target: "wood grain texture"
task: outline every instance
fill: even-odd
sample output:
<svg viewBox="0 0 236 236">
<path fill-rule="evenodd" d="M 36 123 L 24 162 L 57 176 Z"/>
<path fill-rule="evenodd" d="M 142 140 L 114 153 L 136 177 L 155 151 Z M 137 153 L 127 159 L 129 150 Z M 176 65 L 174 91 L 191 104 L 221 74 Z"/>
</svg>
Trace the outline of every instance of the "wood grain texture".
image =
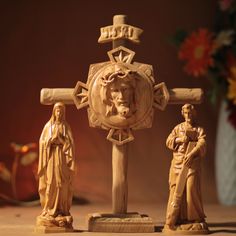
<svg viewBox="0 0 236 236">
<path fill-rule="evenodd" d="M 96 213 L 98 214 L 93 214 L 88 216 L 88 231 L 93 232 L 102 232 L 123 233 L 153 233 L 154 231 L 154 225 L 153 221 L 150 217 L 136 213 L 118 214 L 102 214 Z"/>
<path fill-rule="evenodd" d="M 34 231 L 35 223 L 35 217 L 38 213 L 40 211 L 40 207 L 20 207 L 6 206 L 1 208 L 0 221 L 0 229 L 1 235 L 22 236 L 32 236 Z M 214 235 L 221 236 L 232 235 L 236 235 L 236 206 L 232 207 L 227 207 L 219 205 L 205 205 L 205 210 L 208 217 L 208 224 L 210 232 Z M 99 204 L 92 203 L 88 205 L 82 205 L 80 206 L 76 205 L 72 206 L 72 213 L 74 217 L 74 225 L 75 231 L 79 232 L 83 232 L 83 235 L 90 236 L 98 236 L 98 233 L 94 232 L 88 232 L 88 228 L 87 221 L 85 218 L 90 212 L 110 212 L 110 204 Z M 139 236 L 160 236 L 164 234 L 161 231 L 163 227 L 164 223 L 165 216 L 166 204 L 139 204 L 131 202 L 129 206 L 129 210 L 135 209 L 141 212 L 142 211 L 148 212 L 148 214 L 152 217 L 155 227 L 155 232 L 151 234 L 149 233 L 143 233 Z M 111 233 L 107 233 L 102 233 L 102 236 L 111 236 L 115 234 Z M 68 236 L 75 236 L 75 232 L 69 233 L 69 232 L 65 234 Z M 129 233 L 122 233 L 122 236 L 129 236 Z"/>
<path fill-rule="evenodd" d="M 112 170 L 113 176 L 112 181 L 112 205 L 113 213 L 116 214 L 125 214 L 127 211 L 128 187 L 127 171 L 128 167 L 128 155 L 127 151 L 128 147 L 129 144 L 125 144 L 121 145 L 112 144 Z"/>
</svg>

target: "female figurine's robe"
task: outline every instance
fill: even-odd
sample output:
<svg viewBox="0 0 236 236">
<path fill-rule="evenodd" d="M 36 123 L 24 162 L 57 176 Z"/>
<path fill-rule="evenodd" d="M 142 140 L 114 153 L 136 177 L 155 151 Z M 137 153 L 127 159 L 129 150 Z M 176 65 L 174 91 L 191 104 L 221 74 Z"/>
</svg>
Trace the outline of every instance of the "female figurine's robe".
<svg viewBox="0 0 236 236">
<path fill-rule="evenodd" d="M 204 130 L 198 126 L 194 126 L 190 129 L 186 127 L 186 123 L 184 122 L 175 127 L 170 134 L 167 139 L 166 144 L 169 149 L 173 150 L 173 158 L 170 169 L 169 178 L 170 193 L 169 197 L 168 206 L 167 212 L 170 212 L 171 205 L 176 186 L 176 181 L 179 174 L 183 165 L 185 154 L 187 149 L 188 143 L 182 143 L 178 144 L 175 142 L 176 138 L 181 137 L 189 133 L 191 137 L 188 138 L 192 141 L 196 143 L 196 147 L 197 153 L 193 160 L 190 169 L 189 167 L 186 183 L 185 190 L 182 196 L 182 201 L 180 207 L 180 212 L 177 223 L 186 222 L 205 222 L 205 215 L 203 210 L 203 206 L 201 196 L 201 189 L 200 182 L 201 172 L 201 157 L 204 156 L 206 147 L 205 136 Z"/>
<path fill-rule="evenodd" d="M 43 208 L 43 214 L 50 216 L 55 217 L 59 215 L 66 216 L 70 215 L 69 211 L 71 206 L 73 193 L 72 190 L 72 181 L 75 170 L 74 147 L 73 139 L 71 131 L 69 125 L 64 121 L 57 123 L 50 120 L 45 126 L 43 130 L 40 138 L 39 163 L 38 169 L 39 181 L 39 187 L 40 201 Z M 60 136 L 61 140 L 63 140 L 63 145 L 59 139 L 55 139 L 55 136 Z"/>
</svg>

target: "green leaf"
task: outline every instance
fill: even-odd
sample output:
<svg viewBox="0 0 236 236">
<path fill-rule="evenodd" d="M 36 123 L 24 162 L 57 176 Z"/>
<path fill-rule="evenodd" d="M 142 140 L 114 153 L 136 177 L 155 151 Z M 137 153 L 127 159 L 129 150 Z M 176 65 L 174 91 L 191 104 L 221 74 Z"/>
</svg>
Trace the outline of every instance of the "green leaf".
<svg viewBox="0 0 236 236">
<path fill-rule="evenodd" d="M 216 105 L 217 99 L 218 99 L 219 91 L 218 86 L 216 86 L 211 89 L 213 90 L 208 91 L 207 97 L 208 95 L 209 99 L 209 100 L 212 105 Z"/>
<path fill-rule="evenodd" d="M 169 43 L 178 48 L 180 47 L 180 46 L 188 35 L 188 33 L 184 30 L 181 29 L 177 30 L 175 34 L 171 37 L 168 39 Z"/>
</svg>

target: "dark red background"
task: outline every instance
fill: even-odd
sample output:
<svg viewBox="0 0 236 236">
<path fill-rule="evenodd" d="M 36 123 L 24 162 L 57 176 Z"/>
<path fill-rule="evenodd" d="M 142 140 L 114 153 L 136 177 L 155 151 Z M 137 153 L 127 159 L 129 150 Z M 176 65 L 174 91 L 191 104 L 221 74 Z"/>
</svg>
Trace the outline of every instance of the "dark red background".
<svg viewBox="0 0 236 236">
<path fill-rule="evenodd" d="M 41 88 L 62 87 L 73 88 L 78 80 L 86 82 L 89 64 L 108 60 L 107 51 L 111 49 L 111 44 L 98 45 L 97 40 L 100 33 L 99 28 L 112 24 L 112 18 L 114 14 L 127 14 L 129 24 L 139 27 L 144 30 L 140 45 L 129 45 L 136 53 L 135 60 L 153 65 L 156 82 L 165 82 L 168 87 L 201 87 L 207 92 L 209 85 L 205 78 L 194 79 L 186 75 L 182 70 L 183 64 L 177 58 L 176 49 L 169 44 L 168 39 L 179 28 L 193 30 L 202 27 L 213 28 L 217 4 L 217 0 L 187 0 L 175 1 L 171 0 L 119 1 L 108 0 L 90 1 L 71 0 L 63 1 L 14 1 L 2 0 L 0 4 L 0 48 L 1 114 L 0 159 L 6 161 L 10 167 L 13 154 L 9 144 L 13 141 L 20 143 L 38 142 L 41 131 L 51 114 L 51 107 L 40 105 L 39 98 Z M 168 106 L 164 112 L 156 111 L 152 128 L 135 132 L 135 141 L 129 146 L 129 201 L 158 202 L 166 202 L 168 195 L 168 172 L 172 153 L 165 148 L 165 139 L 171 130 L 181 119 L 180 111 L 181 105 L 177 106 Z M 109 200 L 111 196 L 111 143 L 106 140 L 106 132 L 102 130 L 89 128 L 86 109 L 78 111 L 74 106 L 67 107 L 67 119 L 72 128 L 75 139 L 78 163 L 78 173 L 76 179 L 76 194 L 92 200 L 105 201 Z M 206 202 L 216 202 L 216 196 L 214 174 L 214 154 L 217 116 L 217 108 L 213 108 L 206 99 L 203 104 L 197 107 L 198 111 L 199 123 L 205 127 L 207 133 L 208 151 L 203 167 L 203 197 Z M 18 174 L 18 184 L 22 183 L 19 191 L 20 197 L 25 197 L 27 182 L 30 186 L 29 174 Z M 6 191 L 8 185 L 0 182 L 1 190 Z"/>
</svg>

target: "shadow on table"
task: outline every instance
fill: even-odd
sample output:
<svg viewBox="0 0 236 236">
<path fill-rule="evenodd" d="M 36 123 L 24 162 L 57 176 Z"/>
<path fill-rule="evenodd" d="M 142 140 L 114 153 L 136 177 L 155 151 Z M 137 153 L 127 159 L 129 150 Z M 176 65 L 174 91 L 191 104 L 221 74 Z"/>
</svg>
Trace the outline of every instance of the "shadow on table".
<svg viewBox="0 0 236 236">
<path fill-rule="evenodd" d="M 212 229 L 210 229 L 210 234 L 219 233 L 227 233 L 231 234 L 236 233 L 236 226 L 236 222 L 226 222 L 222 223 L 208 223 L 208 227 Z M 155 232 L 162 232 L 163 228 L 163 226 L 156 225 L 155 228 Z M 220 228 L 218 229 L 213 229 L 215 228 Z M 234 227 L 235 229 L 233 229 Z"/>
<path fill-rule="evenodd" d="M 70 233 L 78 233 L 89 232 L 86 230 L 74 229 L 73 232 Z"/>
<path fill-rule="evenodd" d="M 162 232 L 163 228 L 163 226 L 159 226 L 159 224 L 157 227 L 157 224 L 154 228 L 154 232 Z"/>
<path fill-rule="evenodd" d="M 222 223 L 208 223 L 208 225 L 211 229 L 210 228 L 210 234 L 219 233 L 236 233 L 236 222 L 224 222 Z M 212 229 L 213 228 L 220 228 L 218 229 Z"/>
</svg>

